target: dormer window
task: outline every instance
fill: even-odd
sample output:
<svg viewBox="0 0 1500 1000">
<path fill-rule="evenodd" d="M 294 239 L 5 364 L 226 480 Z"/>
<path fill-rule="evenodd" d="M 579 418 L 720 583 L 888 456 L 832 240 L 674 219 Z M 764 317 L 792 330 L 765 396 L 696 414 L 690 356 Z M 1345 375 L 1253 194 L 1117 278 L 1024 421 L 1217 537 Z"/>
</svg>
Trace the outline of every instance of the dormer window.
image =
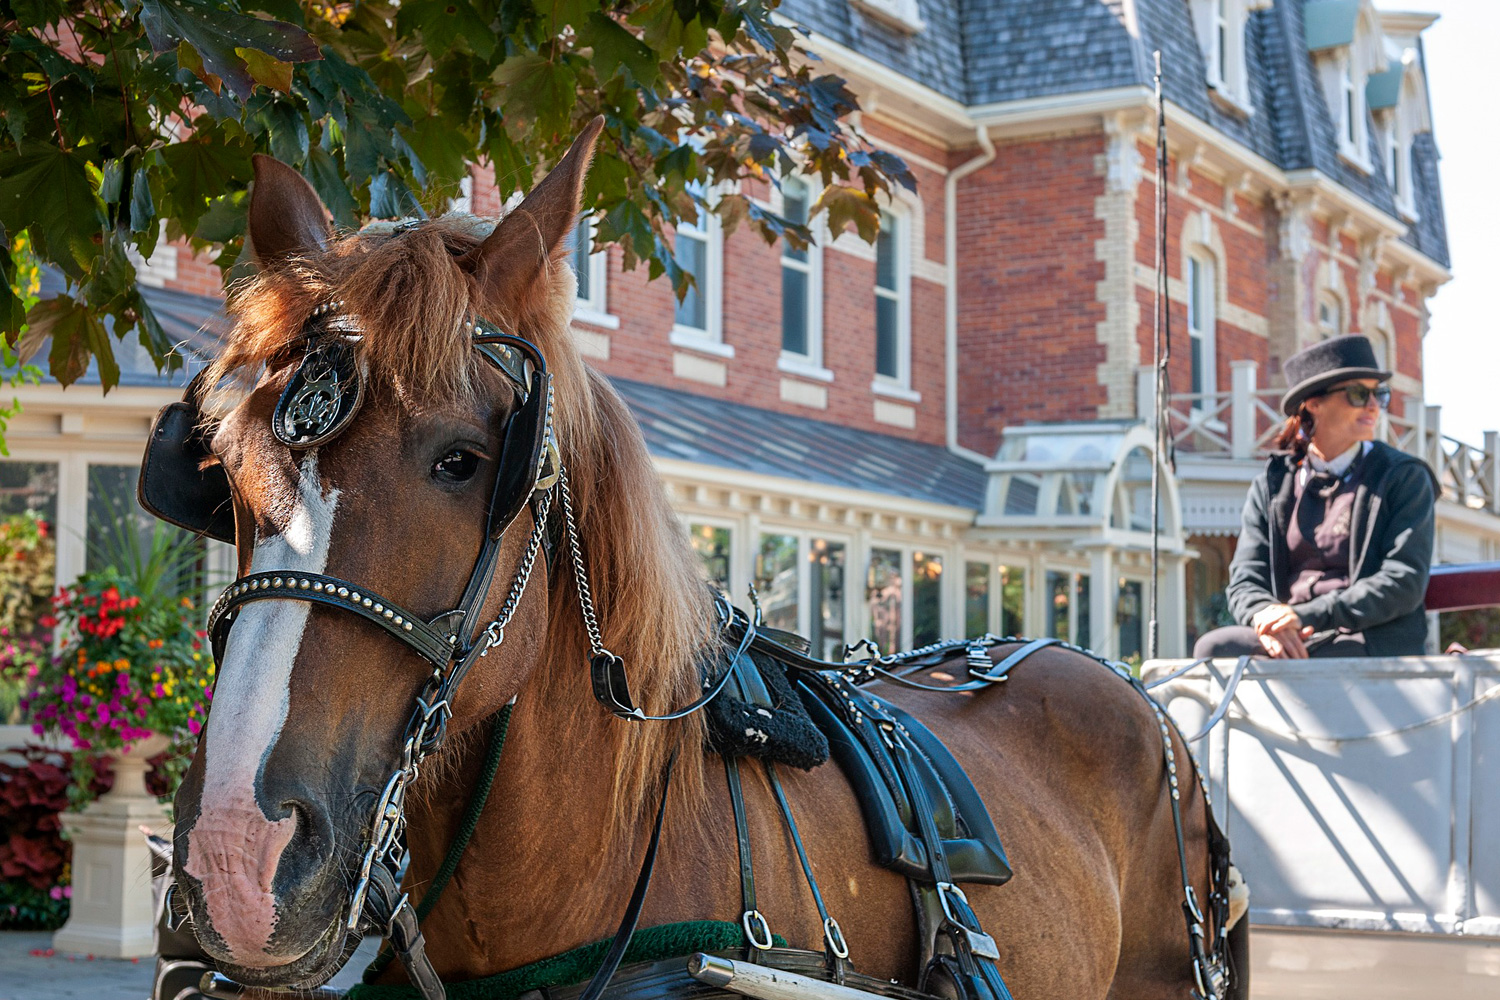
<svg viewBox="0 0 1500 1000">
<path fill-rule="evenodd" d="M 1354 70 L 1351 59 L 1346 55 L 1342 62 L 1340 79 L 1342 92 L 1341 97 L 1342 120 L 1341 127 L 1342 141 L 1348 151 L 1357 158 L 1361 145 L 1359 141 L 1363 115 L 1363 107 L 1354 78 Z"/>
<path fill-rule="evenodd" d="M 1194 20 L 1206 65 L 1206 81 L 1213 96 L 1229 110 L 1244 115 L 1253 113 L 1249 92 L 1246 28 L 1251 11 L 1271 6 L 1271 0 L 1192 0 Z"/>
<path fill-rule="evenodd" d="M 1307 47 L 1319 63 L 1321 79 L 1336 134 L 1336 145 L 1340 158 L 1367 174 L 1377 169 L 1370 158 L 1366 89 L 1368 80 L 1387 69 L 1389 60 L 1385 51 L 1378 16 L 1370 0 L 1308 0 L 1304 10 L 1304 28 Z"/>
<path fill-rule="evenodd" d="M 1415 135 L 1431 129 L 1425 81 L 1419 54 L 1414 44 L 1388 37 L 1385 44 L 1390 67 L 1384 72 L 1372 75 L 1365 90 L 1367 105 L 1381 131 L 1382 163 L 1397 214 L 1408 222 L 1417 220 L 1413 150 Z"/>
</svg>

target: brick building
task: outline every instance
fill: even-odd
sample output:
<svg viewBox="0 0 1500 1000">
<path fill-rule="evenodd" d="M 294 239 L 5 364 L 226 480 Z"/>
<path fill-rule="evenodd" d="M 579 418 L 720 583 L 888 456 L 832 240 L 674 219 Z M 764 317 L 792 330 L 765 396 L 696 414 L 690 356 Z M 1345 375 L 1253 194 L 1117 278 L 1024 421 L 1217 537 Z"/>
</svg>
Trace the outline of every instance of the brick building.
<svg viewBox="0 0 1500 1000">
<path fill-rule="evenodd" d="M 1450 277 L 1420 35 L 1432 16 L 1377 12 L 1368 0 L 980 0 L 786 0 L 781 10 L 813 31 L 808 46 L 860 94 L 864 134 L 905 158 L 919 184 L 889 205 L 876 246 L 847 235 L 799 254 L 742 231 L 726 237 L 710 217 L 677 233 L 678 253 L 699 279 L 684 303 L 608 251 L 591 254 L 586 223 L 580 233 L 577 338 L 588 360 L 613 379 L 633 408 L 709 574 L 739 595 L 754 581 L 770 622 L 809 634 L 823 650 L 871 634 L 887 649 L 975 631 L 1056 634 L 1122 657 L 1143 649 L 1154 434 L 1147 426 L 1153 313 L 1155 146 L 1150 54 L 1163 51 L 1167 105 L 1172 412 L 1175 468 L 1164 467 L 1162 652 L 1177 654 L 1216 619 L 1243 496 L 1274 426 L 1283 358 L 1323 336 L 1364 332 L 1397 372 L 1388 439 L 1430 460 L 1444 478 L 1438 546 L 1445 562 L 1500 558 L 1500 446 L 1492 434 L 1479 449 L 1442 437 L 1439 408 L 1423 402 L 1421 361 L 1427 299 Z M 137 463 L 148 417 L 172 390 L 131 375 L 110 397 L 46 386 L 25 393 L 26 412 L 11 424 L 6 503 L 28 502 L 51 469 L 53 502 L 79 542 L 60 541 L 59 575 L 82 568 L 90 467 Z M 216 270 L 167 245 L 142 274 L 186 336 L 218 282 Z M 754 193 L 788 216 L 803 213 L 816 197 L 815 180 L 795 179 Z M 494 187 L 477 170 L 469 198 L 476 215 L 500 210 Z"/>
</svg>

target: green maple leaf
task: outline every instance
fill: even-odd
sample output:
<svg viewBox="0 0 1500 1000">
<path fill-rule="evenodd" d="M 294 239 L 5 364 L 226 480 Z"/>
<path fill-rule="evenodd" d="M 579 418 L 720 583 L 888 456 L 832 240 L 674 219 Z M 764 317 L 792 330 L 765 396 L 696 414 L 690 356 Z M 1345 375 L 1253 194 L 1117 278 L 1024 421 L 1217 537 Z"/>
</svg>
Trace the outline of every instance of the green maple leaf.
<svg viewBox="0 0 1500 1000">
<path fill-rule="evenodd" d="M 536 53 L 527 53 L 502 63 L 491 77 L 505 88 L 502 98 L 502 106 L 508 118 L 534 123 L 536 131 L 544 136 L 556 135 L 569 125 L 571 112 L 576 98 L 576 77 L 565 64 L 550 61 Z"/>
<path fill-rule="evenodd" d="M 592 48 L 599 80 L 603 82 L 613 77 L 620 67 L 624 67 L 637 83 L 644 87 L 653 86 L 659 76 L 659 66 L 656 53 L 633 34 L 612 18 L 596 11 L 588 15 L 586 21 L 576 27 L 580 43 Z"/>
<path fill-rule="evenodd" d="M 224 193 L 234 184 L 247 184 L 253 176 L 249 145 L 220 134 L 205 133 L 187 141 L 171 144 L 160 151 L 164 162 L 172 177 L 168 191 L 177 218 L 186 232 L 192 232 L 207 209 L 208 201 Z"/>
<path fill-rule="evenodd" d="M 0 152 L 0 224 L 10 233 L 29 231 L 43 257 L 57 264 L 71 277 L 80 278 L 98 252 L 97 241 L 105 223 L 104 209 L 87 174 L 87 154 L 77 149 L 66 151 L 51 145 L 28 145 L 21 151 Z"/>
<path fill-rule="evenodd" d="M 211 0 L 142 0 L 139 18 L 154 52 L 160 54 L 187 42 L 201 58 L 202 70 L 223 80 L 233 94 L 243 100 L 250 96 L 258 79 L 262 76 L 279 81 L 281 72 L 258 58 L 256 67 L 249 66 L 240 50 L 253 50 L 275 62 L 288 63 L 314 61 L 322 58 L 316 42 L 304 29 L 289 23 L 244 15 Z M 288 66 L 285 76 L 289 86 L 291 73 Z"/>
<path fill-rule="evenodd" d="M 43 300 L 32 307 L 26 315 L 27 326 L 16 349 L 21 362 L 29 360 L 50 337 L 49 367 L 52 375 L 63 385 L 70 385 L 86 373 L 91 351 L 98 355 L 101 381 L 107 390 L 118 382 L 118 368 L 103 324 L 90 309 L 68 296 L 62 295 Z"/>
</svg>

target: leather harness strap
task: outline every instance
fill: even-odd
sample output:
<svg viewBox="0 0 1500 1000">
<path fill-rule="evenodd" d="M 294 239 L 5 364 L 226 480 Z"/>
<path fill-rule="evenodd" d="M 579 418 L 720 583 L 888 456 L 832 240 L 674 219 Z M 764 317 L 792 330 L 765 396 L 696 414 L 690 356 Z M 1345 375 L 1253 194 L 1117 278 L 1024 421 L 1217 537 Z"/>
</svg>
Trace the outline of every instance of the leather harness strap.
<svg viewBox="0 0 1500 1000">
<path fill-rule="evenodd" d="M 740 874 L 742 902 L 741 924 L 744 930 L 747 943 L 746 952 L 748 959 L 753 951 L 767 951 L 774 945 L 768 922 L 757 906 L 751 840 L 738 760 L 734 755 L 725 754 L 723 758 L 732 811 L 735 824 Z"/>
</svg>

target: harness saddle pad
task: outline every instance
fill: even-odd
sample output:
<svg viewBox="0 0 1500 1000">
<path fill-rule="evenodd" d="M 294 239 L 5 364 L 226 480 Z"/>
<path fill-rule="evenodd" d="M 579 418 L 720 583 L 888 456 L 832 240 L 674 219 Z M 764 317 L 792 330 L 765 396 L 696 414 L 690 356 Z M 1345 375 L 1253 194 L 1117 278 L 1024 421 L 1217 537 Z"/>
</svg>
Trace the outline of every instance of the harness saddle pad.
<svg viewBox="0 0 1500 1000">
<path fill-rule="evenodd" d="M 834 665 L 811 659 L 805 652 L 770 641 L 761 631 L 752 647 L 754 655 L 742 655 L 734 661 L 735 681 L 710 707 L 710 744 L 720 754 L 754 756 L 808 769 L 831 756 L 838 762 L 859 801 L 877 863 L 921 884 L 936 881 L 912 801 L 926 798 L 954 882 L 999 885 L 1013 875 L 995 827 L 972 781 L 938 738 L 914 717 L 852 684 Z M 788 698 L 794 685 L 800 698 Z"/>
</svg>

